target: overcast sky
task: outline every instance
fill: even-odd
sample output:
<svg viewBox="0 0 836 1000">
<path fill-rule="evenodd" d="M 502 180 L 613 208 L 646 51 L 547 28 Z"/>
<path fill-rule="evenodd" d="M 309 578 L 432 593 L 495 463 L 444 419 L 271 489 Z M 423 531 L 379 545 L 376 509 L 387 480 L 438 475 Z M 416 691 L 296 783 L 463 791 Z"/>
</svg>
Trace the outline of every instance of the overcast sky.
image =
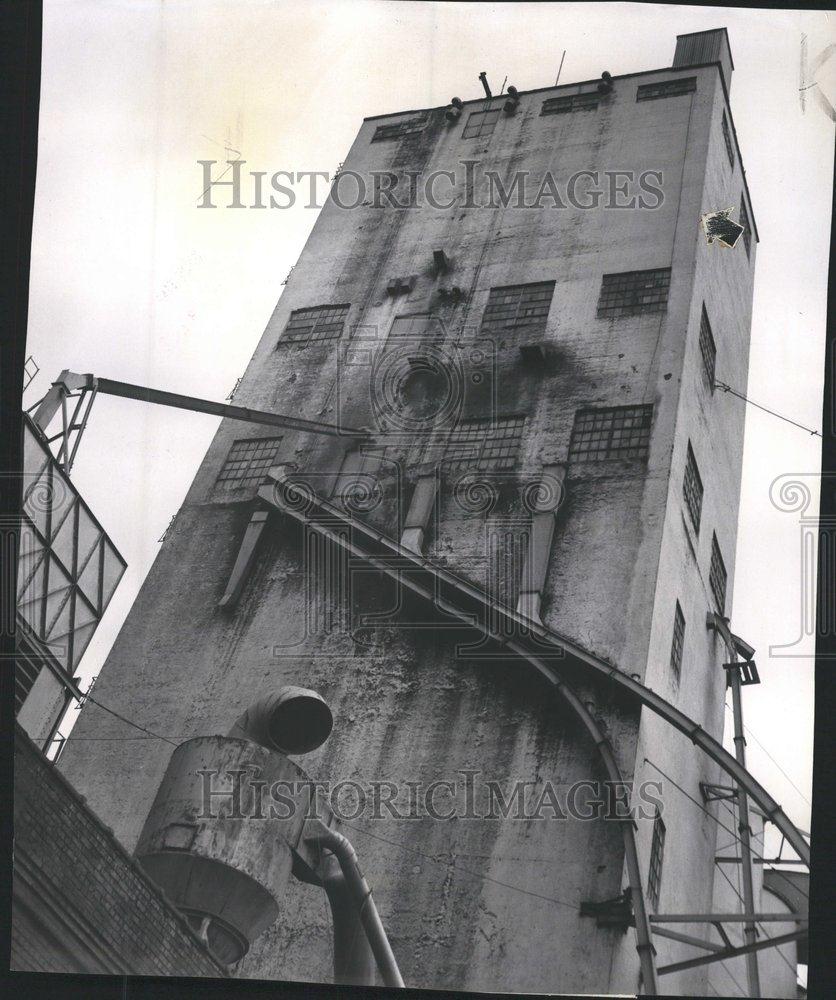
<svg viewBox="0 0 836 1000">
<path fill-rule="evenodd" d="M 202 159 L 226 159 L 225 147 L 238 151 L 250 170 L 334 171 L 346 154 L 363 117 L 481 96 L 478 72 L 485 70 L 496 93 L 505 77 L 521 90 L 553 85 L 565 49 L 561 83 L 670 66 L 677 34 L 727 26 L 735 64 L 730 100 L 761 240 L 756 271 L 749 396 L 809 427 L 820 427 L 834 125 L 811 100 L 803 114 L 799 98 L 801 40 L 806 33 L 811 58 L 836 39 L 834 20 L 825 13 L 630 4 L 456 4 L 373 2 L 153 2 L 149 0 L 46 0 L 40 130 L 28 345 L 41 369 L 24 402 L 34 403 L 63 367 L 222 401 L 243 372 L 317 215 L 301 202 L 290 210 L 198 210 Z M 769 656 L 769 646 L 793 643 L 801 633 L 800 515 L 778 510 L 769 500 L 770 485 L 780 474 L 818 475 L 819 439 L 750 407 L 748 412 L 732 627 L 756 648 L 762 685 L 744 688 L 750 767 L 802 828 L 809 831 L 813 699 L 812 638 L 800 642 L 797 657 Z M 218 424 L 215 418 L 99 396 L 73 471 L 74 480 L 130 566 L 81 666 L 85 680 L 98 672 Z M 819 74 L 836 105 L 835 58 Z"/>
</svg>

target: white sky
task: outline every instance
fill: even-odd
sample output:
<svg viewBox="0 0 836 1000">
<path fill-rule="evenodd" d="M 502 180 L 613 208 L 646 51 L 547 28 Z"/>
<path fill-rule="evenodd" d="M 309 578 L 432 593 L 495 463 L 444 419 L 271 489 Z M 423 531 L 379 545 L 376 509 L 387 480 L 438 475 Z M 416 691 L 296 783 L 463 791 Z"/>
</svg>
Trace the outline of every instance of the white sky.
<svg viewBox="0 0 836 1000">
<path fill-rule="evenodd" d="M 478 72 L 485 70 L 496 93 L 505 77 L 521 90 L 552 85 L 565 48 L 561 83 L 669 66 L 677 34 L 727 26 L 735 65 L 730 97 L 760 237 L 756 274 L 749 396 L 812 428 L 820 427 L 834 126 L 810 100 L 803 115 L 798 97 L 801 36 L 806 33 L 811 59 L 836 37 L 828 13 L 628 4 L 452 4 L 383 2 L 153 2 L 149 0 L 46 0 L 41 109 L 28 349 L 42 369 L 24 399 L 34 403 L 63 367 L 223 401 L 251 356 L 317 214 L 302 202 L 290 210 L 198 210 L 202 159 L 225 160 L 225 143 L 240 151 L 248 170 L 334 170 L 345 156 L 363 117 L 481 96 Z M 819 439 L 749 407 L 732 627 L 757 648 L 762 685 L 744 689 L 750 767 L 802 828 L 809 831 L 813 705 L 812 638 L 798 646 L 803 658 L 769 658 L 768 646 L 793 642 L 800 633 L 800 526 L 798 514 L 777 511 L 769 499 L 769 485 L 779 474 L 819 472 Z M 73 471 L 74 481 L 130 565 L 81 667 L 85 679 L 97 673 L 158 549 L 157 540 L 180 505 L 218 422 L 215 418 L 99 396 Z M 836 105 L 836 57 L 818 74 Z M 785 778 L 756 740 L 781 764 Z"/>
</svg>

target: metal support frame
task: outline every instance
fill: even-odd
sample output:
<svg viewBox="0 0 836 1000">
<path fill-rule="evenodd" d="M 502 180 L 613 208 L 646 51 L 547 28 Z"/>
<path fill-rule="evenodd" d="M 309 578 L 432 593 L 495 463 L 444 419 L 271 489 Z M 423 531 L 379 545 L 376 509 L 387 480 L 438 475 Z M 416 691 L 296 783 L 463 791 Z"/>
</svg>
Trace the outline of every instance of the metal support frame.
<svg viewBox="0 0 836 1000">
<path fill-rule="evenodd" d="M 660 967 L 658 971 L 658 975 L 665 975 L 708 964 L 741 956 L 749 957 L 762 950 L 799 940 L 807 936 L 807 930 L 799 930 L 749 944 L 736 948 L 726 948 L 720 951 Z M 755 996 L 761 996 L 758 992 Z"/>
<path fill-rule="evenodd" d="M 761 994 L 757 954 L 757 949 L 753 947 L 757 942 L 758 933 L 754 916 L 754 899 L 751 836 L 748 797 L 745 790 L 738 785 L 736 797 L 738 808 L 744 915 L 744 949 L 738 953 L 745 954 L 748 986 L 751 995 L 757 997 Z M 746 743 L 743 728 L 741 686 L 743 681 L 737 645 L 725 619 L 715 613 L 708 613 L 706 627 L 718 633 L 727 647 L 730 662 L 724 665 L 732 693 L 734 726 L 733 739 L 736 759 L 743 769 L 746 765 L 745 747 Z"/>
</svg>

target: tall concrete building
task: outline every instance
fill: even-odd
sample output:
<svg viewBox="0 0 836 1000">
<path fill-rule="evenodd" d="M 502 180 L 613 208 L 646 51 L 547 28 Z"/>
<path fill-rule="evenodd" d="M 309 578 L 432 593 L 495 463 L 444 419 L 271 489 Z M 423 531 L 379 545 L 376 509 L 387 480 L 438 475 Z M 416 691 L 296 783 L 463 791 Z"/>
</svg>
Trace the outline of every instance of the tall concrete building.
<svg viewBox="0 0 836 1000">
<path fill-rule="evenodd" d="M 330 739 L 303 759 L 306 773 L 324 782 L 381 783 L 387 797 L 436 782 L 437 817 L 402 819 L 377 802 L 346 821 L 407 985 L 478 990 L 632 992 L 641 986 L 635 893 L 623 825 L 592 807 L 603 783 L 618 773 L 632 789 L 640 889 L 649 912 L 709 913 L 713 904 L 718 802 L 695 807 L 721 770 L 688 739 L 599 673 L 580 669 L 586 658 L 641 683 L 721 740 L 729 653 L 706 614 L 730 615 L 745 417 L 741 403 L 714 388 L 716 380 L 746 390 L 757 231 L 729 100 L 733 64 L 725 29 L 678 37 L 673 66 L 529 91 L 482 98 L 366 118 L 236 392 L 236 404 L 322 423 L 280 430 L 224 419 L 97 682 L 96 699 L 167 740 L 71 740 L 58 765 L 129 850 L 135 850 L 177 741 L 226 733 L 251 705 L 286 684 L 313 689 L 329 703 L 335 724 Z M 329 981 L 332 935 L 326 897 L 291 877 L 275 891 L 277 914 L 265 931 L 232 951 L 239 976 Z M 130 737 L 123 721 L 88 702 L 72 735 Z M 731 208 L 744 230 L 734 247 L 707 241 L 702 216 Z M 669 974 L 664 991 L 699 995 L 708 989 L 705 965 Z M 694 948 L 672 936 L 653 938 L 657 968 L 693 957 Z M 524 815 L 502 815 L 496 790 L 509 802 L 515 782 L 524 782 Z M 568 683 L 563 699 L 531 665 L 539 662 Z M 469 780 L 477 805 L 470 813 L 449 806 Z M 543 807 L 548 784 L 568 815 Z M 676 930 L 705 938 L 711 925 L 695 923 Z"/>
</svg>

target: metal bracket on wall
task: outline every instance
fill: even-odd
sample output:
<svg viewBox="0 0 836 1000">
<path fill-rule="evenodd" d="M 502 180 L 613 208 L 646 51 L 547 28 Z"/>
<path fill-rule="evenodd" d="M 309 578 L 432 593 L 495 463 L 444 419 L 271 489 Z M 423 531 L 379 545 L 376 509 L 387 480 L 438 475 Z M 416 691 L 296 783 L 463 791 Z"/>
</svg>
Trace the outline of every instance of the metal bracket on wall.
<svg viewBox="0 0 836 1000">
<path fill-rule="evenodd" d="M 633 913 L 631 893 L 629 888 L 623 891 L 619 896 L 603 901 L 582 901 L 580 905 L 580 916 L 595 917 L 597 927 L 607 927 L 620 929 L 624 934 L 633 923 Z"/>
</svg>

